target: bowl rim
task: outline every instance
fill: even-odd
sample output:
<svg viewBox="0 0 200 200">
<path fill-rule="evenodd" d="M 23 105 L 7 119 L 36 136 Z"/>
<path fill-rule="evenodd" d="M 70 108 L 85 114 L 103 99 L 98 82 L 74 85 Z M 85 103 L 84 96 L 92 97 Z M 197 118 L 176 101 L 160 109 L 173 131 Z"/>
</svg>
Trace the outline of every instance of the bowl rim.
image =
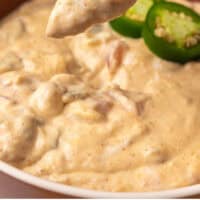
<svg viewBox="0 0 200 200">
<path fill-rule="evenodd" d="M 155 192 L 109 192 L 97 191 L 70 186 L 65 185 L 63 184 L 57 183 L 37 177 L 36 177 L 16 168 L 2 161 L 0 161 L 0 172 L 2 172 L 14 178 L 30 185 L 35 186 L 39 188 L 44 189 L 48 191 L 55 192 L 59 194 L 68 195 L 76 197 L 95 198 L 177 198 L 191 196 L 200 194 L 200 184 L 184 187 L 177 189 L 168 190 Z"/>
</svg>

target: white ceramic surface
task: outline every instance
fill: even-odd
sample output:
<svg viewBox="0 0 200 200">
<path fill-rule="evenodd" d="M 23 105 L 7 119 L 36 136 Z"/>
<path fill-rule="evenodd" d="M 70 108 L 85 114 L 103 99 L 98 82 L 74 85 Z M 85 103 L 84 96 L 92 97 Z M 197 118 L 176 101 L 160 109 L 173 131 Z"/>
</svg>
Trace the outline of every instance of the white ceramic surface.
<svg viewBox="0 0 200 200">
<path fill-rule="evenodd" d="M 178 189 L 163 191 L 157 192 L 135 193 L 137 192 L 122 193 L 118 193 L 104 192 L 88 190 L 69 186 L 64 185 L 56 183 L 50 181 L 35 177 L 13 167 L 1 161 L 0 162 L 0 171 L 13 177 L 21 181 L 46 190 L 59 193 L 61 194 L 73 196 L 77 197 L 98 198 L 169 198 L 174 197 L 172 198 L 191 196 L 195 195 L 200 194 L 200 185 L 196 185 L 182 188 Z"/>
</svg>

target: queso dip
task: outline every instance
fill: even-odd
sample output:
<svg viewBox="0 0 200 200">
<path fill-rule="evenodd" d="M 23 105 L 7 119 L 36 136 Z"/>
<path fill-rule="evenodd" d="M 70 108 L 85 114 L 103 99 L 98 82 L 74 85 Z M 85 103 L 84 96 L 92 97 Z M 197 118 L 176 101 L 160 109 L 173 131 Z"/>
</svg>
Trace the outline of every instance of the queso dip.
<svg viewBox="0 0 200 200">
<path fill-rule="evenodd" d="M 155 191 L 191 185 L 200 183 L 200 63 L 196 61 L 182 65 L 162 60 L 151 53 L 145 45 L 142 39 L 135 40 L 122 37 L 113 32 L 107 24 L 95 25 L 83 33 L 76 36 L 58 40 L 45 37 L 45 28 L 55 0 L 34 0 L 25 4 L 2 21 L 0 25 L 0 142 L 0 159 L 20 169 L 39 177 L 74 186 L 104 191 Z M 199 5 L 180 0 L 178 1 L 200 11 Z"/>
</svg>

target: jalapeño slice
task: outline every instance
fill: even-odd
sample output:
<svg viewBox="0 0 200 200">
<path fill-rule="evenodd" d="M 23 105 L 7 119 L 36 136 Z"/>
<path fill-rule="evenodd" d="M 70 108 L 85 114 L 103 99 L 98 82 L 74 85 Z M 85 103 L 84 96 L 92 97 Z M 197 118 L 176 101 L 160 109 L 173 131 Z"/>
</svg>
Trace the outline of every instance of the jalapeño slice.
<svg viewBox="0 0 200 200">
<path fill-rule="evenodd" d="M 140 38 L 142 34 L 142 31 L 145 19 L 148 12 L 152 5 L 157 2 L 161 1 L 163 0 L 137 0 L 137 2 L 122 16 L 111 21 L 110 24 L 113 29 L 117 32 L 125 36 L 135 38 Z"/>
<path fill-rule="evenodd" d="M 200 15 L 191 9 L 182 5 L 176 3 L 170 2 L 160 2 L 152 6 L 146 18 L 146 21 L 143 30 L 143 35 L 145 42 L 152 52 L 164 59 L 176 62 L 183 63 L 196 59 L 200 59 Z"/>
</svg>

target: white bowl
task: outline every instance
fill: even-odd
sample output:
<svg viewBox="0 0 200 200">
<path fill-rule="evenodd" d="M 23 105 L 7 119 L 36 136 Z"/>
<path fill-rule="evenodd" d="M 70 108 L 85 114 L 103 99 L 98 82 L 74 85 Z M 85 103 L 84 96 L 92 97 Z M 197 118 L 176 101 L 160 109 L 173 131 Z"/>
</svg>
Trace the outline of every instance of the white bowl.
<svg viewBox="0 0 200 200">
<path fill-rule="evenodd" d="M 200 194 L 200 184 L 198 185 L 190 186 L 178 189 L 170 190 L 155 192 L 130 192 L 122 193 L 106 192 L 96 191 L 78 188 L 64 185 L 56 183 L 36 177 L 33 176 L 15 168 L 1 161 L 0 162 L 0 172 L 2 172 L 19 180 L 23 182 L 43 189 L 65 195 L 68 195 L 76 197 L 97 198 L 170 198 L 187 197 L 195 195 Z"/>
</svg>

